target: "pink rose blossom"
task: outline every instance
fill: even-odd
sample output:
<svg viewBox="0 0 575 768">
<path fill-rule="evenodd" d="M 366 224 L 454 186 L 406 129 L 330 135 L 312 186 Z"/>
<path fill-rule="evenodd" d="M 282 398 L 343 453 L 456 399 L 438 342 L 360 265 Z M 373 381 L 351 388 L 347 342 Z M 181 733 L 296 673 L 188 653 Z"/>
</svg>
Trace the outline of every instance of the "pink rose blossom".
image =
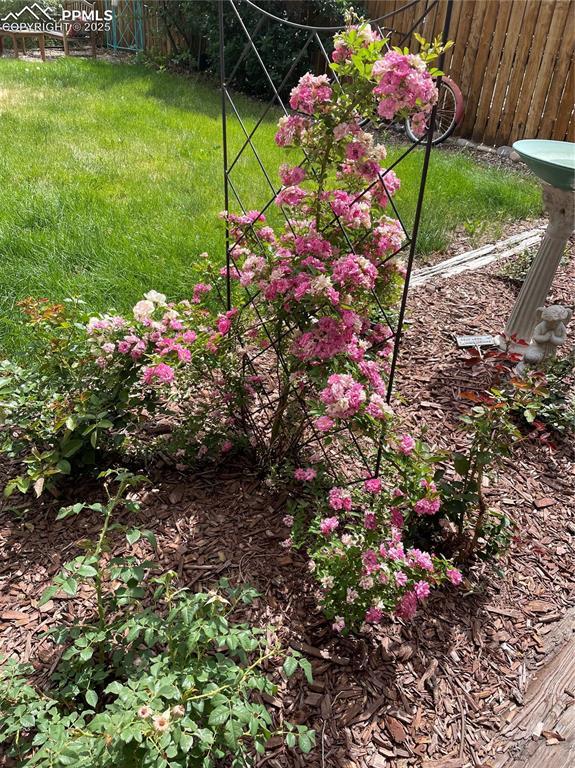
<svg viewBox="0 0 575 768">
<path fill-rule="evenodd" d="M 405 586 L 407 583 L 408 579 L 407 575 L 403 572 L 402 571 L 398 571 L 394 574 L 395 582 L 400 586 Z"/>
<path fill-rule="evenodd" d="M 302 168 L 298 166 L 292 167 L 286 164 L 280 165 L 279 173 L 280 179 L 283 185 L 286 186 L 299 185 L 306 177 L 306 171 Z"/>
<path fill-rule="evenodd" d="M 323 432 L 328 431 L 333 427 L 334 423 L 333 419 L 326 416 L 322 416 L 315 420 L 314 424 L 318 430 Z"/>
<path fill-rule="evenodd" d="M 150 384 L 156 379 L 163 383 L 171 383 L 174 379 L 174 371 L 172 367 L 164 363 L 159 363 L 159 364 L 145 368 L 143 372 L 143 379 L 146 384 Z"/>
<path fill-rule="evenodd" d="M 341 633 L 345 627 L 345 621 L 343 617 L 337 616 L 336 615 L 334 623 L 332 625 L 332 629 L 336 632 Z"/>
<path fill-rule="evenodd" d="M 462 583 L 463 577 L 461 573 L 458 569 L 446 569 L 446 574 L 451 583 L 457 586 Z"/>
<path fill-rule="evenodd" d="M 414 507 L 416 514 L 421 515 L 433 515 L 437 513 L 440 508 L 441 504 L 441 500 L 437 498 L 432 499 L 424 498 L 417 501 Z"/>
<path fill-rule="evenodd" d="M 297 468 L 294 472 L 294 478 L 301 481 L 311 481 L 315 479 L 317 475 L 317 471 L 312 468 Z"/>
<path fill-rule="evenodd" d="M 430 586 L 428 582 L 422 580 L 417 582 L 414 586 L 414 591 L 418 600 L 423 600 L 429 596 L 430 592 Z"/>
<path fill-rule="evenodd" d="M 414 438 L 408 434 L 405 434 L 401 436 L 398 446 L 398 451 L 404 455 L 409 456 L 413 451 L 416 445 L 416 442 Z"/>
<path fill-rule="evenodd" d="M 314 76 L 308 72 L 301 77 L 297 85 L 292 89 L 290 97 L 290 107 L 295 110 L 311 115 L 317 111 L 321 111 L 325 104 L 330 101 L 332 94 L 332 90 L 327 75 Z"/>
<path fill-rule="evenodd" d="M 424 570 L 431 572 L 434 570 L 434 567 L 431 556 L 427 553 L 415 548 L 408 550 L 408 562 L 415 565 Z"/>
<path fill-rule="evenodd" d="M 352 501 L 351 494 L 347 491 L 337 487 L 331 489 L 328 496 L 329 506 L 333 509 L 337 511 L 341 510 L 350 511 L 352 507 Z"/>
<path fill-rule="evenodd" d="M 323 535 L 328 536 L 339 527 L 339 519 L 336 517 L 329 517 L 322 520 L 320 524 L 320 530 Z"/>
<path fill-rule="evenodd" d="M 377 553 L 371 549 L 367 549 L 362 555 L 362 560 L 365 572 L 369 576 L 373 571 L 377 569 L 378 565 L 378 560 Z"/>
<path fill-rule="evenodd" d="M 365 620 L 367 623 L 371 623 L 375 624 L 380 623 L 383 617 L 383 612 L 380 608 L 374 607 L 370 607 L 367 611 L 365 615 Z"/>
<path fill-rule="evenodd" d="M 382 483 L 380 478 L 369 478 L 364 483 L 364 488 L 366 492 L 374 494 L 380 493 L 382 489 Z"/>
<path fill-rule="evenodd" d="M 377 521 L 375 513 L 370 511 L 364 512 L 364 527 L 368 530 L 375 530 L 377 526 Z"/>
<path fill-rule="evenodd" d="M 348 604 L 352 604 L 357 600 L 358 596 L 359 596 L 357 591 L 356 590 L 352 588 L 348 588 L 346 594 L 346 601 Z"/>
<path fill-rule="evenodd" d="M 413 592 L 406 592 L 401 599 L 395 611 L 396 615 L 400 618 L 407 620 L 409 620 L 413 618 L 417 610 L 417 595 Z"/>
<path fill-rule="evenodd" d="M 320 398 L 327 407 L 327 415 L 331 418 L 348 418 L 358 412 L 366 397 L 365 391 L 362 385 L 347 374 L 332 374 L 328 379 L 328 385 L 320 394 Z"/>
</svg>

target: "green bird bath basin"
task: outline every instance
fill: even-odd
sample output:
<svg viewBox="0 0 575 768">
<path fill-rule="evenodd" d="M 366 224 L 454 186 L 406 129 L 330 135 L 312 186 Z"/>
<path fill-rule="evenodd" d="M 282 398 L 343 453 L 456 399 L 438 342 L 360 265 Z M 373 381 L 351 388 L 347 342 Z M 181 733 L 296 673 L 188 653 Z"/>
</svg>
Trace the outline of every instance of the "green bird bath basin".
<svg viewBox="0 0 575 768">
<path fill-rule="evenodd" d="M 575 189 L 575 143 L 560 141 L 534 139 L 517 141 L 513 144 L 513 148 L 532 171 L 543 181 L 559 189 Z"/>
</svg>

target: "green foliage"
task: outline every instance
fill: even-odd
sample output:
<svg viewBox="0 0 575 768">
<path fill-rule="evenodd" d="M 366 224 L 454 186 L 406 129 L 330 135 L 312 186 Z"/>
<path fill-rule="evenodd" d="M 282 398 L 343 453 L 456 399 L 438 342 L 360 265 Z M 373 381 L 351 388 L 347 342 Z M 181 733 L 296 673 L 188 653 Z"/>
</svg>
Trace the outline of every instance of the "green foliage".
<svg viewBox="0 0 575 768">
<path fill-rule="evenodd" d="M 169 34 L 173 30 L 185 41 L 186 49 L 176 49 L 175 63 L 192 68 L 196 66 L 219 77 L 219 54 L 220 50 L 218 4 L 209 0 L 200 0 L 190 3 L 185 0 L 171 1 L 162 5 L 159 10 Z M 295 64 L 294 60 L 307 41 L 309 33 L 296 27 L 288 27 L 264 17 L 262 23 L 254 37 L 259 53 L 267 67 L 272 81 L 279 87 L 293 64 L 293 72 L 283 86 L 282 95 L 286 95 L 306 71 L 313 69 L 316 64 L 312 45 Z M 342 24 L 345 11 L 352 5 L 356 6 L 363 4 L 347 0 L 316 0 L 312 3 L 300 3 L 295 9 L 292 3 L 281 0 L 267 0 L 261 7 L 271 14 L 303 24 L 326 26 Z M 234 75 L 233 87 L 251 95 L 270 98 L 272 94 L 270 84 L 256 56 L 252 53 L 247 53 Z M 225 54 L 227 63 L 238 61 L 248 40 L 232 8 L 226 8 L 225 19 Z M 262 18 L 262 14 L 240 0 L 237 5 L 246 28 L 252 33 Z M 207 52 L 198 58 L 194 56 L 198 37 L 204 38 Z"/>
<path fill-rule="evenodd" d="M 522 356 L 493 350 L 484 357 L 477 353 L 470 358 L 471 365 L 482 364 L 491 377 L 491 385 L 484 393 L 464 392 L 461 397 L 471 404 L 469 412 L 460 418 L 469 438 L 466 450 L 453 453 L 445 469 L 438 473 L 443 499 L 443 516 L 453 525 L 451 545 L 460 560 L 468 560 L 475 557 L 486 560 L 495 557 L 508 546 L 511 534 L 512 522 L 505 514 L 488 507 L 483 490 L 489 472 L 499 466 L 503 458 L 511 456 L 514 450 L 525 438 L 524 426 L 533 424 L 540 410 L 545 393 L 541 376 L 519 378 L 513 374 L 512 368 Z"/>
<path fill-rule="evenodd" d="M 537 254 L 537 248 L 528 248 L 513 256 L 504 260 L 499 270 L 499 274 L 503 277 L 513 281 L 522 282 L 524 281 Z M 569 261 L 569 256 L 567 248 L 560 263 L 567 264 Z"/>
<path fill-rule="evenodd" d="M 229 590 L 228 599 L 216 592 L 194 594 L 174 588 L 175 573 L 157 574 L 154 563 L 131 556 L 112 556 L 109 533 L 121 527 L 111 519 L 117 507 L 138 508 L 129 491 L 143 480 L 122 470 L 104 473 L 108 502 L 88 506 L 103 515 L 103 525 L 98 541 L 87 546 L 85 554 L 67 563 L 41 599 L 44 603 L 60 590 L 73 598 L 80 587 L 93 593 L 96 605 L 94 618 L 53 629 L 50 634 L 63 648 L 62 656 L 44 689 L 27 681 L 32 669 L 8 659 L 0 667 L 0 741 L 9 756 L 18 757 L 20 766 L 96 768 L 211 768 L 230 755 L 232 767 L 248 766 L 253 750 L 262 754 L 270 737 L 276 732 L 271 717 L 261 700 L 261 694 L 274 695 L 276 687 L 265 675 L 264 661 L 283 656 L 280 647 L 265 648 L 264 632 L 228 618 L 238 602 L 250 602 L 256 594 L 250 589 Z M 304 726 L 283 725 L 287 745 L 309 752 L 314 744 L 313 734 Z M 309 663 L 297 651 L 285 657 L 283 670 L 288 677 L 300 669 L 310 678 Z M 150 531 L 123 530 L 129 547 L 144 537 L 154 547 L 156 543 Z M 82 512 L 83 503 L 61 510 L 61 519 Z"/>
<path fill-rule="evenodd" d="M 537 412 L 537 420 L 561 435 L 575 435 L 575 350 L 568 355 L 562 358 L 552 359 L 545 364 L 543 371 L 545 393 L 540 402 Z"/>
<path fill-rule="evenodd" d="M 437 35 L 432 41 L 428 41 L 422 36 L 415 32 L 414 37 L 419 44 L 419 48 L 418 55 L 427 63 L 433 61 L 437 58 L 444 52 L 450 49 L 454 45 L 454 41 L 450 40 L 443 44 L 441 37 Z M 434 70 L 430 70 L 433 75 L 444 74 L 436 69 Z M 399 51 L 402 49 L 396 48 L 394 49 Z"/>
<path fill-rule="evenodd" d="M 28 329 L 31 359 L 25 368 L 8 361 L 0 361 L 0 424 L 5 428 L 0 435 L 0 451 L 25 466 L 22 474 L 10 480 L 5 489 L 7 496 L 16 490 L 24 493 L 32 488 L 38 496 L 59 478 L 97 464 L 99 456 L 118 449 L 125 439 L 121 431 L 128 423 L 136 421 L 142 406 L 151 407 L 155 396 L 150 393 L 141 400 L 132 390 L 138 369 L 127 355 L 123 365 L 104 371 L 96 363 L 95 357 L 90 351 L 86 323 L 88 319 L 81 301 L 68 301 L 63 304 L 53 304 L 45 300 L 28 299 L 22 303 Z"/>
</svg>

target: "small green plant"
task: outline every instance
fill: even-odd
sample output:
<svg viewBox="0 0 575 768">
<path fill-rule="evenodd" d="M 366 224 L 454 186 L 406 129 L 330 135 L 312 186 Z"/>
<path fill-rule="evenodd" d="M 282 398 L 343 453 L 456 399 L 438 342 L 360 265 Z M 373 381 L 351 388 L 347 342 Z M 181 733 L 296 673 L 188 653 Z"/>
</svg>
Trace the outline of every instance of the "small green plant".
<svg viewBox="0 0 575 768">
<path fill-rule="evenodd" d="M 7 754 L 19 759 L 19 766 L 94 768 L 211 768 L 228 755 L 234 768 L 250 766 L 253 752 L 263 753 L 270 737 L 277 732 L 260 696 L 273 694 L 278 690 L 265 674 L 265 661 L 285 656 L 279 646 L 265 647 L 264 631 L 231 621 L 229 616 L 239 602 L 250 602 L 256 593 L 248 589 L 227 589 L 228 597 L 216 592 L 194 594 L 174 586 L 175 573 L 157 574 L 153 561 L 112 554 L 110 533 L 122 531 L 130 547 L 142 538 L 156 546 L 152 532 L 125 528 L 113 520 L 115 509 L 138 510 L 132 489 L 143 480 L 121 470 L 104 473 L 108 502 L 87 507 L 103 515 L 103 525 L 97 541 L 86 546 L 86 553 L 67 563 L 40 600 L 44 603 L 61 591 L 73 598 L 81 585 L 94 593 L 95 617 L 53 630 L 52 637 L 65 648 L 45 688 L 28 681 L 32 668 L 9 659 L 0 666 L 0 741 Z M 281 730 L 287 745 L 309 753 L 314 743 L 313 733 L 304 726 L 284 723 Z M 294 651 L 284 659 L 283 670 L 287 677 L 299 668 L 311 679 L 310 662 Z M 61 509 L 60 519 L 82 512 L 84 503 Z"/>
<path fill-rule="evenodd" d="M 28 330 L 30 362 L 25 368 L 6 360 L 0 362 L 0 425 L 5 428 L 0 435 L 0 451 L 23 466 L 24 471 L 10 480 L 5 489 L 6 496 L 17 490 L 25 493 L 33 488 L 37 497 L 60 478 L 78 470 L 95 465 L 100 454 L 114 452 L 123 442 L 122 430 L 129 422 L 138 419 L 138 412 L 132 408 L 138 401 L 132 390 L 138 369 L 130 358 L 121 366 L 103 371 L 91 349 L 86 327 L 89 317 L 81 301 L 69 300 L 59 305 L 43 299 L 28 299 L 20 303 Z M 155 393 L 149 393 L 143 404 L 151 406 Z"/>
<path fill-rule="evenodd" d="M 488 506 L 483 489 L 489 471 L 497 467 L 503 458 L 511 455 L 516 446 L 530 436 L 523 428 L 535 422 L 545 392 L 541 376 L 521 378 L 514 375 L 513 368 L 522 356 L 507 351 L 491 350 L 483 356 L 478 352 L 471 353 L 467 362 L 475 366 L 481 363 L 491 380 L 484 392 L 462 392 L 462 398 L 472 404 L 469 412 L 461 417 L 461 422 L 471 439 L 466 450 L 454 453 L 437 477 L 444 499 L 443 511 L 445 519 L 453 526 L 451 545 L 461 562 L 475 557 L 486 560 L 495 557 L 509 545 L 512 523 L 507 516 Z"/>
<path fill-rule="evenodd" d="M 537 253 L 537 248 L 528 248 L 503 261 L 499 270 L 499 275 L 510 280 L 520 282 L 524 281 Z M 562 259 L 562 264 L 568 263 L 569 256 L 567 248 Z"/>
<path fill-rule="evenodd" d="M 561 435 L 575 434 L 575 350 L 569 355 L 563 358 L 552 359 L 545 365 L 544 372 L 546 393 L 541 402 L 537 415 L 537 420 Z"/>
<path fill-rule="evenodd" d="M 523 282 L 527 274 L 536 254 L 536 250 L 529 248 L 503 261 L 498 273 L 503 277 L 514 281 Z"/>
</svg>

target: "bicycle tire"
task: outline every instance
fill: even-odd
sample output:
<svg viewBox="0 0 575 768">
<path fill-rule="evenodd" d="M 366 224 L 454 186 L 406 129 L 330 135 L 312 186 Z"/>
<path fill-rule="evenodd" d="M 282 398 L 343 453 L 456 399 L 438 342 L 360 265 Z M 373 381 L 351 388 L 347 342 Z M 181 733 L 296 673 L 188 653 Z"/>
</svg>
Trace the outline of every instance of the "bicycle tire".
<svg viewBox="0 0 575 768">
<path fill-rule="evenodd" d="M 463 97 L 459 88 L 450 78 L 443 76 L 439 87 L 438 106 L 436 114 L 436 122 L 439 122 L 441 127 L 438 135 L 433 137 L 432 144 L 435 146 L 441 143 L 451 136 L 463 119 L 464 109 Z M 411 122 L 409 118 L 405 120 L 405 132 L 407 136 L 413 143 L 417 143 L 422 138 L 416 136 L 411 127 Z M 445 103 L 445 99 L 448 99 L 448 104 Z M 446 123 L 445 118 L 450 118 Z"/>
</svg>

